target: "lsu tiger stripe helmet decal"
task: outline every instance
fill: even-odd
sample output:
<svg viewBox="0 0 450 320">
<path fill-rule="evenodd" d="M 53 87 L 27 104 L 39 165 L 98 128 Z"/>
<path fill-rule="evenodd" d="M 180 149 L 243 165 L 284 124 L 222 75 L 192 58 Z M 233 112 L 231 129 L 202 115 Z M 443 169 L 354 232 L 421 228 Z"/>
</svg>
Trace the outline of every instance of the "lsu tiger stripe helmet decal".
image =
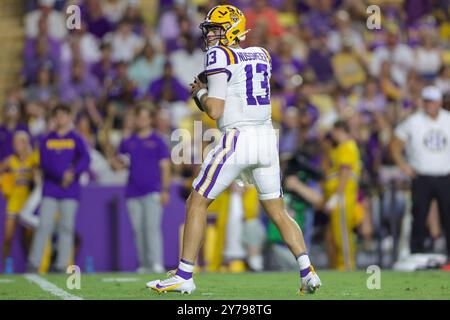
<svg viewBox="0 0 450 320">
<path fill-rule="evenodd" d="M 212 8 L 207 14 L 204 22 L 199 25 L 202 31 L 205 49 L 209 48 L 208 42 L 215 41 L 214 45 L 231 46 L 245 39 L 245 34 L 249 32 L 246 28 L 246 18 L 240 9 L 230 5 L 220 5 Z M 217 30 L 216 36 L 207 38 L 207 34 L 212 30 Z"/>
</svg>

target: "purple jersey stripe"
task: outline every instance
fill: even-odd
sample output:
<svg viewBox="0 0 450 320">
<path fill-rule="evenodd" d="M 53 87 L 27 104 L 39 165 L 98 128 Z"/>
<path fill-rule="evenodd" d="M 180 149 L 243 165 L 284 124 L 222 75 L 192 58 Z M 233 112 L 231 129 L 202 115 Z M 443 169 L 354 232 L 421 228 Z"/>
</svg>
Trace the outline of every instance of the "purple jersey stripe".
<svg viewBox="0 0 450 320">
<path fill-rule="evenodd" d="M 214 154 L 210 162 L 206 168 L 202 177 L 202 178 L 195 188 L 195 189 L 198 193 L 201 187 L 204 183 L 208 174 L 209 171 L 216 157 L 222 150 L 222 148 L 219 148 Z"/>
<path fill-rule="evenodd" d="M 232 74 L 229 70 L 225 69 L 225 73 L 227 73 L 227 82 L 229 82 L 231 78 Z"/>
<path fill-rule="evenodd" d="M 214 74 L 216 73 L 223 72 L 227 69 L 223 68 L 213 68 L 215 69 L 210 69 L 205 71 L 206 75 Z"/>
<path fill-rule="evenodd" d="M 266 49 L 262 48 L 261 48 L 263 52 L 266 56 L 269 62 L 271 63 L 271 59 L 270 55 Z"/>
<path fill-rule="evenodd" d="M 237 64 L 239 60 L 238 61 L 238 57 L 237 55 L 232 49 L 228 47 L 228 48 L 232 54 L 234 58 L 236 64 Z"/>
<path fill-rule="evenodd" d="M 225 147 L 227 135 L 226 133 L 223 138 L 222 147 L 217 149 L 213 156 L 212 157 L 208 165 L 205 170 L 201 180 L 200 181 L 195 188 L 196 191 L 198 192 L 205 181 L 209 171 L 216 157 L 222 150 Z"/>
<path fill-rule="evenodd" d="M 236 146 L 237 140 L 239 135 L 239 131 L 236 130 L 236 133 L 233 140 L 231 148 L 226 154 L 224 158 L 216 169 L 211 182 L 207 189 L 205 191 L 204 196 L 207 197 L 214 186 L 216 182 L 218 176 L 226 160 L 234 153 Z"/>
<path fill-rule="evenodd" d="M 228 77 L 227 76 L 227 81 L 229 81 L 231 77 L 232 73 L 228 70 L 224 68 L 217 68 L 215 69 L 211 69 L 206 71 L 206 75 L 208 76 L 220 73 L 226 73 Z"/>
</svg>

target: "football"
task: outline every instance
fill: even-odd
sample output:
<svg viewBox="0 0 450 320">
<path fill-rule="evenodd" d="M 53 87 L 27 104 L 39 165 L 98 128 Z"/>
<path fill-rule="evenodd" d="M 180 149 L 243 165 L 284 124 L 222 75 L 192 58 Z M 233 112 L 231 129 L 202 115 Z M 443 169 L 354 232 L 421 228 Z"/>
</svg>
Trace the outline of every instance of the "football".
<svg viewBox="0 0 450 320">
<path fill-rule="evenodd" d="M 197 75 L 197 77 L 201 83 L 207 84 L 207 78 L 206 73 L 207 72 L 203 71 Z M 205 111 L 202 106 L 200 101 L 199 100 L 195 95 L 193 98 L 196 105 L 203 113 Z"/>
</svg>

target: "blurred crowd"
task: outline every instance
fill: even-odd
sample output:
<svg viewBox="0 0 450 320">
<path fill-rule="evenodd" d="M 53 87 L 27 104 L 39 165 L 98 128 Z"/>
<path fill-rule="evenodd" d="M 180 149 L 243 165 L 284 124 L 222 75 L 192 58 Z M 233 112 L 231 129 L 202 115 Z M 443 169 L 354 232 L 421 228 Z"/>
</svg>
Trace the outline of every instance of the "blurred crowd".
<svg viewBox="0 0 450 320">
<path fill-rule="evenodd" d="M 388 146 L 395 125 L 420 107 L 420 92 L 424 86 L 433 84 L 444 93 L 444 107 L 450 110 L 450 19 L 449 2 L 445 0 L 387 0 L 369 1 L 347 0 L 236 0 L 224 1 L 174 0 L 27 0 L 24 20 L 25 40 L 20 86 L 10 88 L 3 104 L 1 120 L 3 130 L 10 133 L 0 135 L 0 162 L 12 153 L 12 137 L 15 130 L 26 130 L 34 142 L 53 128 L 51 110 L 60 103 L 69 105 L 74 115 L 76 129 L 88 143 L 92 160 L 86 180 L 103 184 L 124 184 L 127 174 L 113 170 L 112 163 L 121 141 L 134 132 L 136 108 L 144 106 L 153 110 L 155 130 L 171 145 L 171 132 L 180 128 L 193 132 L 193 120 L 203 120 L 203 129 L 214 126 L 213 122 L 195 108 L 189 92 L 189 84 L 204 67 L 204 54 L 201 49 L 199 24 L 214 5 L 228 3 L 241 8 L 247 19 L 247 27 L 251 29 L 243 46 L 262 46 L 268 50 L 272 58 L 271 94 L 274 126 L 280 130 L 280 152 L 283 168 L 293 168 L 288 164 L 295 157 L 303 173 L 302 183 L 318 190 L 330 131 L 337 120 L 346 120 L 350 134 L 357 144 L 361 155 L 362 167 L 358 200 L 363 215 L 356 227 L 363 251 L 374 251 L 374 240 L 378 235 L 385 247 L 391 247 L 389 237 L 392 233 L 390 218 L 382 215 L 408 200 L 404 191 L 408 180 L 394 165 Z M 319 227 L 326 224 L 327 217 L 316 212 L 312 203 L 299 219 L 309 243 L 319 243 L 328 236 Z M 75 3 L 81 7 L 81 29 L 67 30 L 65 7 Z M 172 164 L 173 179 L 182 179 L 187 187 L 198 168 L 194 165 L 178 165 Z M 368 29 L 366 7 L 376 3 L 381 9 L 380 28 Z M 429 218 L 431 243 L 441 236 L 436 213 Z M 265 230 L 269 240 L 276 244 L 282 242 L 269 225 Z M 152 2 L 155 12 L 143 14 L 143 2 Z M 245 250 L 256 257 L 260 255 L 249 240 Z M 261 262 L 255 257 L 252 268 L 260 270 Z M 255 233 L 260 237 L 261 232 L 245 232 L 246 237 Z M 232 243 L 224 243 L 231 252 Z M 275 249 L 275 254 L 284 255 Z"/>
</svg>

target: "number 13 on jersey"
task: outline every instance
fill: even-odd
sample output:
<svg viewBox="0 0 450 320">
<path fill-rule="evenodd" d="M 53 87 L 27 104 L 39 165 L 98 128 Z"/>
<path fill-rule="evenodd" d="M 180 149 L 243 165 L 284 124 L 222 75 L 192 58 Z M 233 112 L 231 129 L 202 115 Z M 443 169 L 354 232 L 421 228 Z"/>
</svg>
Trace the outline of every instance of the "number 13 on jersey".
<svg viewBox="0 0 450 320">
<path fill-rule="evenodd" d="M 246 65 L 244 69 L 246 73 L 246 85 L 247 105 L 265 105 L 270 104 L 270 91 L 268 74 L 267 69 L 267 64 L 259 63 L 255 67 L 256 70 L 254 70 L 254 65 L 250 64 Z M 255 73 L 262 73 L 264 79 L 258 83 L 255 83 L 255 85 L 260 85 L 261 89 L 257 88 L 254 88 L 254 81 L 253 83 Z M 258 95 L 254 96 L 254 91 L 259 92 L 264 91 L 266 94 Z"/>
</svg>

